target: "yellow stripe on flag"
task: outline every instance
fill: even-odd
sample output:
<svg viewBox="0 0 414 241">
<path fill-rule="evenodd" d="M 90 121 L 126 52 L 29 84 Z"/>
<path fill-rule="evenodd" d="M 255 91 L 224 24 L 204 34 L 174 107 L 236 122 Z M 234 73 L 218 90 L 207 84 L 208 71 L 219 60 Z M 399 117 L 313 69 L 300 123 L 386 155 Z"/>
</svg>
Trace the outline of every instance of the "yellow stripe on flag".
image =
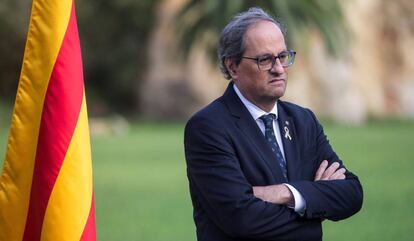
<svg viewBox="0 0 414 241">
<path fill-rule="evenodd" d="M 65 241 L 80 240 L 83 231 L 91 208 L 93 187 L 91 154 L 85 96 L 84 96 L 78 121 L 65 158 L 50 198 L 44 219 L 41 240 L 44 241 Z M 76 179 L 72 178 L 76 175 Z M 62 233 L 66 234 L 63 237 Z"/>
</svg>

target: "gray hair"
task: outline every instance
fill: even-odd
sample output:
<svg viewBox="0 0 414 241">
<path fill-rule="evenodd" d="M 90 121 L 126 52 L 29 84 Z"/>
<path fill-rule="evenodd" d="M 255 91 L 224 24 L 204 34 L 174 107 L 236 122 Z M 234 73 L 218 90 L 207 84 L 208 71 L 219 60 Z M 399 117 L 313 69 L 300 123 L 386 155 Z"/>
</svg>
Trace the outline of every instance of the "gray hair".
<svg viewBox="0 0 414 241">
<path fill-rule="evenodd" d="M 218 51 L 218 57 L 220 61 L 220 68 L 226 79 L 230 80 L 231 76 L 225 64 L 225 59 L 231 59 L 237 66 L 240 62 L 243 54 L 245 50 L 245 42 L 244 40 L 245 34 L 250 26 L 260 21 L 267 21 L 275 23 L 280 29 L 284 36 L 286 31 L 282 23 L 274 18 L 268 14 L 262 9 L 257 7 L 252 7 L 248 11 L 237 14 L 226 26 L 221 33 L 219 42 Z"/>
</svg>

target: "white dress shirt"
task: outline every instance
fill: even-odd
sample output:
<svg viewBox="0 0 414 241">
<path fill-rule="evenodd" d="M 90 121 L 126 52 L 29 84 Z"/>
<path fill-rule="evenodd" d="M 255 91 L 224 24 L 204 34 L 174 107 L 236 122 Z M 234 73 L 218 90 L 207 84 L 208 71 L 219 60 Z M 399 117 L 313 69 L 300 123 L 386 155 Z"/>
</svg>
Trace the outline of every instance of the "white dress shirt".
<svg viewBox="0 0 414 241">
<path fill-rule="evenodd" d="M 278 109 L 276 103 L 273 108 L 270 112 L 266 112 L 261 109 L 252 103 L 243 96 L 235 84 L 234 83 L 233 87 L 236 93 L 242 102 L 246 107 L 252 116 L 258 126 L 265 136 L 265 127 L 263 122 L 260 118 L 261 116 L 272 113 L 276 115 L 276 120 L 278 119 Z M 303 215 L 306 208 L 306 203 L 302 195 L 292 186 L 286 183 L 284 183 L 290 190 L 294 196 L 295 206 L 289 208 L 293 208 L 297 213 Z M 274 121 L 273 122 L 273 128 L 275 133 L 276 139 L 280 149 L 285 161 L 286 161 L 282 140 L 279 127 L 278 121 Z"/>
</svg>

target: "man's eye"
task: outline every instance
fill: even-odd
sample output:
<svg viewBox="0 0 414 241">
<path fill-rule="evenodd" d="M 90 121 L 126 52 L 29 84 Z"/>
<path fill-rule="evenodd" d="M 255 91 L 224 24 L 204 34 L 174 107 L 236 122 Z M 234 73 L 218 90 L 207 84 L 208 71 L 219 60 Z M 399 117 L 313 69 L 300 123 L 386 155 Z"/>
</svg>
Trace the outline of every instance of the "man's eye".
<svg viewBox="0 0 414 241">
<path fill-rule="evenodd" d="M 270 56 L 263 56 L 258 59 L 259 64 L 267 64 L 271 62 L 272 61 L 272 57 Z"/>
<path fill-rule="evenodd" d="M 288 57 L 288 52 L 283 52 L 278 55 L 278 56 L 280 59 L 284 59 Z"/>
</svg>

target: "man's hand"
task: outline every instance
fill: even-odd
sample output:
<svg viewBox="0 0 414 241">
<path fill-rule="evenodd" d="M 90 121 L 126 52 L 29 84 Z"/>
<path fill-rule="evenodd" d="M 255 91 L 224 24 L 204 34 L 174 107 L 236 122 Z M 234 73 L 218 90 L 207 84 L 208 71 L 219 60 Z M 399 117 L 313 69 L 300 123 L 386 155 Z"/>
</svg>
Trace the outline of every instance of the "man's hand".
<svg viewBox="0 0 414 241">
<path fill-rule="evenodd" d="M 283 184 L 277 184 L 279 185 L 259 186 L 254 186 L 253 189 L 254 196 L 263 200 L 269 202 L 277 204 L 286 205 L 292 207 L 295 205 L 295 202 L 293 194 L 287 186 Z M 314 181 L 325 180 L 338 180 L 345 179 L 345 168 L 339 168 L 340 164 L 337 162 L 332 163 L 328 168 L 328 161 L 324 160 L 319 167 L 315 175 Z"/>
<path fill-rule="evenodd" d="M 332 163 L 328 168 L 328 164 L 329 164 L 327 160 L 324 160 L 319 167 L 315 175 L 315 181 L 324 180 L 340 180 L 345 179 L 345 168 L 339 168 L 340 164 L 337 162 Z"/>
<path fill-rule="evenodd" d="M 294 198 L 292 193 L 286 185 L 282 184 L 277 184 L 279 185 L 261 186 L 254 186 L 253 188 L 253 192 L 256 197 L 268 202 L 290 206 L 294 206 Z"/>
</svg>

